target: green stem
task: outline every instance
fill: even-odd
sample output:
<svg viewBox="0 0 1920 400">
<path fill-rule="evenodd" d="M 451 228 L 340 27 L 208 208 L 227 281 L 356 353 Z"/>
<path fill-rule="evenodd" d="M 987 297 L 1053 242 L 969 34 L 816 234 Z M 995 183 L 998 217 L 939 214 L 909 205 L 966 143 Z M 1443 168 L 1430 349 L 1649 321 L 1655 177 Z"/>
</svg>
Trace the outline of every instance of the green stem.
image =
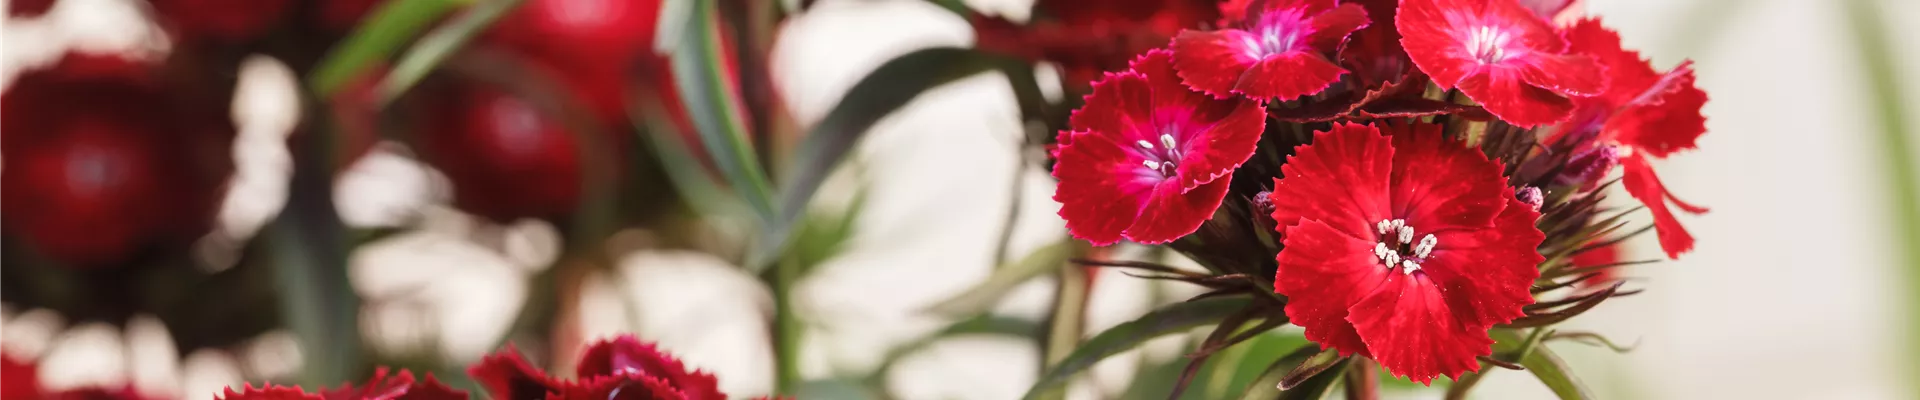
<svg viewBox="0 0 1920 400">
<path fill-rule="evenodd" d="M 1041 371 L 1050 371 L 1051 367 L 1063 360 L 1077 348 L 1084 333 L 1084 319 L 1089 291 L 1088 269 L 1075 266 L 1059 268 L 1057 290 L 1046 336 L 1042 339 L 1043 355 Z M 1037 397 L 1041 399 L 1065 399 L 1065 390 L 1062 386 Z M 1085 255 L 1085 249 L 1082 245 L 1075 253 Z"/>
<path fill-rule="evenodd" d="M 1534 329 L 1522 343 L 1515 356 L 1511 361 L 1516 363 L 1527 358 L 1547 335 L 1548 327 L 1540 327 Z"/>
<path fill-rule="evenodd" d="M 799 275 L 800 264 L 791 257 L 785 257 L 775 267 L 773 272 L 772 289 L 775 308 L 772 331 L 775 353 L 775 393 L 786 394 L 793 394 L 801 380 L 798 369 L 801 336 L 805 328 L 793 309 L 792 287 Z"/>
<path fill-rule="evenodd" d="M 264 232 L 272 261 L 273 281 L 280 294 L 280 310 L 287 326 L 297 336 L 305 364 L 298 382 L 315 387 L 356 379 L 361 366 L 362 355 L 358 324 L 360 301 L 347 276 L 347 235 L 333 204 L 330 135 L 320 134 L 319 117 L 305 120 L 300 128 L 311 131 L 294 135 L 292 150 L 295 167 L 290 180 L 287 204 L 281 215 L 266 227 Z M 318 110 L 317 101 L 307 98 L 308 111 Z"/>
<path fill-rule="evenodd" d="M 1880 4 L 1866 0 L 1845 1 L 1847 25 L 1852 27 L 1853 41 L 1857 46 L 1868 92 L 1873 96 L 1872 108 L 1881 130 L 1877 147 L 1883 152 L 1881 156 L 1896 220 L 1891 224 L 1896 228 L 1894 247 L 1899 249 L 1899 259 L 1895 259 L 1897 269 L 1905 274 L 1908 284 L 1908 344 L 1910 370 L 1920 371 L 1920 293 L 1920 261 L 1920 246 L 1912 245 L 1920 242 L 1920 186 L 1920 175 L 1909 152 L 1913 148 L 1903 110 L 1905 103 L 1901 96 L 1901 83 L 1892 46 L 1888 41 L 1888 35 Z"/>
</svg>

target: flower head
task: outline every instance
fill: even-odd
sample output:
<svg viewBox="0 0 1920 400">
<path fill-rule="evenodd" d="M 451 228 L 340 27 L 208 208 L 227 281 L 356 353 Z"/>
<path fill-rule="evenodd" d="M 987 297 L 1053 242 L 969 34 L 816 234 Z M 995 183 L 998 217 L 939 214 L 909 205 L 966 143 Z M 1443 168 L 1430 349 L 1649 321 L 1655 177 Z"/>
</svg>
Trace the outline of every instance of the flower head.
<svg viewBox="0 0 1920 400">
<path fill-rule="evenodd" d="M 1187 30 L 1180 33 L 1171 44 L 1175 64 L 1184 83 L 1192 88 L 1220 98 L 1241 95 L 1256 99 L 1277 98 L 1287 100 L 1320 92 L 1335 82 L 1347 71 L 1328 58 L 1352 32 L 1368 25 L 1367 13 L 1358 3 L 1336 4 L 1336 0 L 1266 0 L 1249 3 L 1241 28 L 1206 31 Z"/>
<path fill-rule="evenodd" d="M 1285 312 L 1308 338 L 1343 355 L 1357 354 L 1374 358 L 1391 371 L 1425 383 L 1440 375 L 1454 376 L 1480 368 L 1475 357 L 1490 354 L 1489 328 L 1522 315 L 1522 307 L 1534 301 L 1528 290 L 1543 258 L 1534 250 L 1545 238 L 1533 225 L 1539 214 L 1517 199 L 1501 174 L 1502 168 L 1481 153 L 1441 136 L 1439 125 L 1389 126 L 1391 138 L 1372 126 L 1344 124 L 1316 134 L 1312 144 L 1300 146 L 1284 166 L 1272 192 L 1273 216 L 1283 235 L 1284 248 L 1277 256 L 1276 291 L 1289 297 Z"/>
<path fill-rule="evenodd" d="M 530 365 L 511 347 L 484 359 L 469 370 L 469 374 L 483 385 L 494 398 L 506 400 L 537 399 L 649 399 L 682 400 L 717 400 L 727 398 L 719 390 L 715 378 L 709 374 L 685 369 L 678 360 L 629 335 L 593 343 L 583 354 L 577 369 L 578 380 L 553 379 Z"/>
<path fill-rule="evenodd" d="M 1567 53 L 1567 44 L 1544 19 L 1511 0 L 1404 0 L 1395 19 L 1405 50 L 1413 62 L 1443 89 L 1457 88 L 1484 107 L 1487 111 L 1516 126 L 1530 127 L 1566 120 L 1575 107 L 1569 97 L 1600 94 L 1607 86 L 1601 65 L 1586 55 Z"/>
<path fill-rule="evenodd" d="M 969 20 L 975 30 L 977 47 L 990 52 L 1014 55 L 1037 61 L 1044 60 L 1060 67 L 1063 81 L 1075 92 L 1085 93 L 1088 83 L 1100 77 L 1100 73 L 1127 69 L 1130 60 L 1147 50 L 1163 46 L 1182 29 L 1215 22 L 1220 16 L 1218 5 L 1212 0 L 1041 0 L 1034 3 L 1034 14 L 1045 17 L 1023 25 L 996 16 L 974 15 Z"/>
<path fill-rule="evenodd" d="M 1568 28 L 1566 34 L 1574 52 L 1591 55 L 1605 66 L 1613 83 L 1600 95 L 1579 100 L 1578 116 L 1560 131 L 1589 134 L 1592 142 L 1586 151 L 1604 151 L 1618 154 L 1618 163 L 1623 169 L 1622 181 L 1629 194 L 1647 206 L 1653 217 L 1663 250 L 1672 258 L 1692 249 L 1694 240 L 1676 218 L 1669 205 L 1694 214 L 1704 213 L 1708 209 L 1681 201 L 1667 190 L 1653 170 L 1649 158 L 1664 158 L 1677 152 L 1694 148 L 1698 137 L 1706 132 L 1705 118 L 1700 111 L 1707 99 L 1706 93 L 1695 86 L 1693 70 L 1685 63 L 1664 74 L 1658 73 L 1636 53 L 1622 49 L 1619 35 L 1603 27 L 1596 19 L 1584 19 Z"/>
<path fill-rule="evenodd" d="M 1223 200 L 1232 171 L 1253 154 L 1264 126 L 1264 107 L 1255 102 L 1238 99 L 1217 100 L 1189 90 L 1175 77 L 1169 51 L 1153 50 L 1134 60 L 1129 71 L 1110 74 L 1094 84 L 1085 106 L 1071 115 L 1071 131 L 1063 135 L 1053 176 L 1061 181 L 1053 199 L 1062 203 L 1060 213 L 1074 236 L 1103 246 L 1125 238 L 1142 243 L 1166 243 L 1192 232 L 1210 217 Z"/>
</svg>

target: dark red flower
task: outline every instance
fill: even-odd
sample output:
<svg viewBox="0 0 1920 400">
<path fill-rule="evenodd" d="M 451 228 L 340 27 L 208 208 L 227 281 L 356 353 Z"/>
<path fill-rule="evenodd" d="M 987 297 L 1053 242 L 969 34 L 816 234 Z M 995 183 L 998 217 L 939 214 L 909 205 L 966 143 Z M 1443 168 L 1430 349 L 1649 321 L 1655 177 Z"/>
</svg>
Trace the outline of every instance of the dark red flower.
<svg viewBox="0 0 1920 400">
<path fill-rule="evenodd" d="M 485 358 L 469 370 L 469 374 L 483 385 L 495 399 L 508 400 L 537 399 L 599 400 L 610 399 L 719 400 L 727 398 L 719 390 L 715 378 L 709 374 L 688 370 L 676 359 L 629 335 L 591 344 L 582 357 L 577 370 L 578 380 L 557 380 L 530 366 L 512 347 Z"/>
<path fill-rule="evenodd" d="M 1522 315 L 1522 307 L 1533 302 L 1528 288 L 1538 275 L 1537 264 L 1545 259 L 1534 250 L 1545 238 L 1533 225 L 1539 214 L 1520 201 L 1501 175 L 1502 167 L 1480 152 L 1441 136 L 1439 125 L 1390 126 L 1391 138 L 1372 126 L 1343 124 L 1316 134 L 1312 144 L 1300 146 L 1284 166 L 1270 196 L 1284 245 L 1277 257 L 1276 291 L 1289 297 L 1285 311 L 1293 323 L 1303 327 L 1307 338 L 1342 354 L 1369 356 L 1394 373 L 1426 384 L 1439 375 L 1454 376 L 1480 368 L 1476 357 L 1491 354 L 1488 328 Z"/>
<path fill-rule="evenodd" d="M 388 370 L 383 367 L 376 370 L 375 375 L 362 385 L 347 384 L 339 388 L 321 391 L 320 395 L 326 400 L 461 400 L 469 398 L 465 392 L 453 389 L 436 380 L 430 373 L 422 381 L 416 381 L 410 371 L 402 370 L 397 374 L 390 375 Z"/>
<path fill-rule="evenodd" d="M 238 391 L 230 387 L 226 388 L 222 393 L 216 396 L 216 400 L 324 400 L 320 395 L 307 393 L 298 386 L 285 386 L 269 384 L 256 388 L 250 384 L 246 384 Z"/>
<path fill-rule="evenodd" d="M 487 40 L 554 71 L 553 76 L 581 99 L 588 108 L 605 121 L 624 121 L 628 110 L 624 101 L 628 84 L 628 75 L 638 61 L 647 63 L 645 70 L 662 74 L 666 69 L 665 59 L 653 53 L 655 31 L 661 6 L 659 0 L 529 0 L 487 32 Z"/>
<path fill-rule="evenodd" d="M 234 133 L 225 105 L 187 96 L 149 73 L 156 67 L 110 55 L 69 54 L 50 69 L 26 71 L 0 97 L 0 148 L 5 148 L 4 168 L 0 168 L 0 192 L 4 192 L 4 230 L 25 240 L 43 255 L 76 266 L 94 266 L 121 261 L 144 246 L 160 244 L 183 245 L 209 231 L 232 169 L 231 144 Z"/>
<path fill-rule="evenodd" d="M 14 18 L 31 18 L 40 16 L 47 12 L 56 4 L 56 0 L 8 0 L 8 16 Z"/>
<path fill-rule="evenodd" d="M 582 171 L 577 134 L 550 114 L 558 111 L 540 108 L 530 101 L 475 82 L 458 82 L 431 94 L 426 129 L 421 130 L 420 142 L 423 159 L 447 175 L 453 186 L 453 202 L 459 209 L 497 221 L 507 222 L 520 218 L 562 216 L 577 208 L 582 188 Z"/>
<path fill-rule="evenodd" d="M 1136 59 L 1128 72 L 1112 73 L 1095 83 L 1085 105 L 1071 115 L 1071 130 L 1061 142 L 1053 174 L 1060 182 L 1054 199 L 1062 203 L 1060 213 L 1072 235 L 1098 245 L 1110 245 L 1124 238 L 1141 243 L 1165 243 L 1192 232 L 1209 219 L 1224 197 L 1233 171 L 1253 154 L 1264 126 L 1264 107 L 1256 102 L 1239 99 L 1218 100 L 1187 89 L 1175 76 L 1168 50 L 1152 50 Z"/>
<path fill-rule="evenodd" d="M 1567 53 L 1567 44 L 1544 19 L 1511 0 L 1404 0 L 1395 21 L 1405 49 L 1413 62 L 1443 89 L 1457 88 L 1484 107 L 1487 111 L 1516 126 L 1529 127 L 1566 120 L 1574 107 L 1568 96 L 1588 96 L 1601 93 L 1606 87 L 1605 74 L 1600 65 L 1587 55 Z"/>
<path fill-rule="evenodd" d="M 1187 30 L 1180 33 L 1171 44 L 1176 68 L 1185 85 L 1219 98 L 1241 95 L 1260 100 L 1271 98 L 1287 100 L 1320 92 L 1335 82 L 1347 71 L 1328 58 L 1352 32 L 1369 24 L 1366 12 L 1358 3 L 1337 4 L 1335 0 L 1262 0 L 1249 5 L 1239 29 L 1224 29 L 1209 31 Z"/>
<path fill-rule="evenodd" d="M 1035 61 L 1049 61 L 1061 68 L 1062 82 L 1075 93 L 1083 93 L 1089 83 L 1099 78 L 1102 73 L 1124 70 L 1132 59 L 1148 50 L 1164 46 L 1180 30 L 1213 23 L 1220 18 L 1220 7 L 1212 0 L 1042 0 L 1035 3 L 1035 17 L 1032 22 L 1022 25 L 994 16 L 973 15 L 970 19 L 976 34 L 976 47 L 987 51 L 1018 56 Z"/>
<path fill-rule="evenodd" d="M 1686 62 L 1664 74 L 1658 73 L 1636 53 L 1623 49 L 1618 35 L 1602 26 L 1597 19 L 1585 19 L 1568 28 L 1566 34 L 1574 51 L 1592 56 L 1606 66 L 1611 84 L 1607 91 L 1597 96 L 1579 99 L 1578 117 L 1560 131 L 1592 137 L 1591 150 L 1617 153 L 1618 162 L 1623 168 L 1623 185 L 1632 196 L 1645 204 L 1654 218 L 1662 249 L 1671 259 L 1692 249 L 1694 240 L 1670 210 L 1669 205 L 1694 214 L 1706 213 L 1708 209 L 1681 201 L 1667 190 L 1653 169 L 1649 159 L 1664 158 L 1677 152 L 1694 148 L 1698 137 L 1706 132 L 1705 117 L 1700 113 L 1708 95 L 1694 85 L 1694 73 Z"/>
<path fill-rule="evenodd" d="M 163 27 L 189 41 L 208 40 L 218 42 L 241 42 L 257 38 L 281 22 L 283 16 L 292 4 L 290 0 L 151 0 L 152 9 Z"/>
<path fill-rule="evenodd" d="M 31 399 L 38 397 L 41 391 L 36 366 L 23 360 L 19 360 L 7 354 L 0 353 L 0 382 L 4 382 L 4 385 L 0 385 L 0 400 Z"/>
</svg>

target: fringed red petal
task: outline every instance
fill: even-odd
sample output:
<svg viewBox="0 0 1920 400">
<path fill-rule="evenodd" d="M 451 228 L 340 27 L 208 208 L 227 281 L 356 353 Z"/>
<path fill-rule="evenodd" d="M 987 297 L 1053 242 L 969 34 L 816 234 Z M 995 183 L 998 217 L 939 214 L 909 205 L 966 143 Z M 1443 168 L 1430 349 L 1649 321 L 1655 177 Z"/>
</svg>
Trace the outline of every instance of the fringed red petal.
<svg viewBox="0 0 1920 400">
<path fill-rule="evenodd" d="M 1403 376 L 1420 383 L 1430 385 L 1432 380 L 1442 375 L 1457 379 L 1461 374 L 1480 370 L 1478 357 L 1491 354 L 1492 341 L 1485 329 L 1465 325 L 1449 307 L 1442 288 L 1421 273 L 1407 274 L 1392 272 L 1384 274 L 1388 277 L 1350 309 L 1348 319 L 1371 351 L 1371 357 L 1396 376 Z"/>
<path fill-rule="evenodd" d="M 1372 126 L 1348 123 L 1336 124 L 1330 131 L 1315 133 L 1313 144 L 1300 146 L 1282 167 L 1281 179 L 1276 179 L 1270 199 L 1274 207 L 1272 215 L 1283 235 L 1289 235 L 1290 227 L 1308 219 L 1320 221 L 1349 236 L 1358 238 L 1369 237 L 1376 221 L 1388 218 L 1390 199 L 1388 189 L 1393 157 L 1391 141 Z"/>
<path fill-rule="evenodd" d="M 1645 157 L 1631 156 L 1622 159 L 1623 174 L 1622 183 L 1630 195 L 1645 205 L 1654 219 L 1655 227 L 1662 249 L 1671 259 L 1676 259 L 1693 248 L 1695 240 L 1668 207 L 1669 200 L 1682 207 L 1684 211 L 1697 214 L 1707 212 L 1707 209 L 1678 201 L 1664 186 Z"/>
</svg>

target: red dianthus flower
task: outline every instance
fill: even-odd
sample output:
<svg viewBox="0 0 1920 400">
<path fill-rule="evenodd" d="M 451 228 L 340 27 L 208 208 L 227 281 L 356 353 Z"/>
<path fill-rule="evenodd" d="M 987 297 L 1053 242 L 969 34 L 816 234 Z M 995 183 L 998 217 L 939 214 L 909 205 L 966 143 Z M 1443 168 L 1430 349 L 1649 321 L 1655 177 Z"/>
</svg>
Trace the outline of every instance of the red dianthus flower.
<svg viewBox="0 0 1920 400">
<path fill-rule="evenodd" d="M 1169 51 L 1155 49 L 1134 60 L 1129 71 L 1109 74 L 1094 84 L 1085 106 L 1072 114 L 1069 132 L 1062 132 L 1054 175 L 1060 182 L 1054 198 L 1063 204 L 1060 212 L 1071 234 L 1100 246 L 1114 243 L 1123 238 L 1148 244 L 1168 242 L 1195 231 L 1218 208 L 1225 195 L 1233 170 L 1254 154 L 1264 125 L 1264 107 L 1256 102 L 1239 99 L 1216 100 L 1185 88 L 1174 74 Z"/>
<path fill-rule="evenodd" d="M 1694 86 L 1694 73 L 1686 62 L 1665 74 L 1658 73 L 1636 53 L 1623 49 L 1618 35 L 1602 26 L 1597 19 L 1585 19 L 1568 28 L 1566 34 L 1574 51 L 1593 56 L 1606 67 L 1612 83 L 1606 92 L 1594 97 L 1579 99 L 1578 118 L 1561 132 L 1589 134 L 1597 127 L 1598 132 L 1593 141 L 1594 150 L 1617 152 L 1623 171 L 1622 182 L 1628 193 L 1646 205 L 1653 217 L 1662 248 L 1671 259 L 1692 249 L 1694 240 L 1668 207 L 1669 203 L 1689 213 L 1706 213 L 1708 209 L 1681 201 L 1667 190 L 1653 170 L 1648 158 L 1663 158 L 1680 151 L 1694 148 L 1697 138 L 1706 132 L 1705 118 L 1700 111 L 1707 99 L 1706 93 Z"/>
<path fill-rule="evenodd" d="M 650 344 L 643 343 L 629 335 L 592 343 L 583 354 L 576 371 L 579 379 L 574 381 L 554 379 L 532 367 L 511 348 L 487 357 L 469 370 L 469 374 L 486 388 L 494 398 L 505 400 L 540 399 L 606 399 L 719 400 L 727 397 L 718 390 L 717 381 L 711 374 L 686 369 L 681 362 Z"/>
<path fill-rule="evenodd" d="M 1516 126 L 1530 127 L 1566 120 L 1575 106 L 1569 96 L 1599 95 L 1606 86 L 1605 76 L 1600 65 L 1588 56 L 1567 52 L 1567 44 L 1544 19 L 1511 0 L 1403 0 L 1395 21 L 1407 53 L 1415 65 L 1443 89 L 1457 88 L 1484 107 L 1487 111 Z"/>
<path fill-rule="evenodd" d="M 1312 145 L 1300 146 L 1284 166 L 1270 197 L 1285 247 L 1277 256 L 1276 291 L 1289 297 L 1285 311 L 1293 323 L 1305 328 L 1305 337 L 1342 354 L 1372 357 L 1392 372 L 1426 384 L 1439 375 L 1454 376 L 1480 368 L 1475 357 L 1491 354 L 1488 328 L 1522 316 L 1522 307 L 1534 301 L 1528 290 L 1543 258 L 1534 250 L 1546 237 L 1533 226 L 1539 214 L 1517 198 L 1500 173 L 1503 168 L 1480 152 L 1442 137 L 1438 125 L 1389 126 L 1391 138 L 1372 126 L 1344 124 L 1316 134 Z"/>
<path fill-rule="evenodd" d="M 1352 32 L 1369 24 L 1367 13 L 1358 3 L 1336 4 L 1336 0 L 1267 0 L 1249 3 L 1241 29 L 1225 29 L 1210 31 L 1183 30 L 1170 45 L 1174 53 L 1174 61 L 1184 84 L 1219 98 L 1241 95 L 1256 99 L 1277 98 L 1287 100 L 1320 92 L 1335 82 L 1347 71 L 1328 58 Z"/>
</svg>

